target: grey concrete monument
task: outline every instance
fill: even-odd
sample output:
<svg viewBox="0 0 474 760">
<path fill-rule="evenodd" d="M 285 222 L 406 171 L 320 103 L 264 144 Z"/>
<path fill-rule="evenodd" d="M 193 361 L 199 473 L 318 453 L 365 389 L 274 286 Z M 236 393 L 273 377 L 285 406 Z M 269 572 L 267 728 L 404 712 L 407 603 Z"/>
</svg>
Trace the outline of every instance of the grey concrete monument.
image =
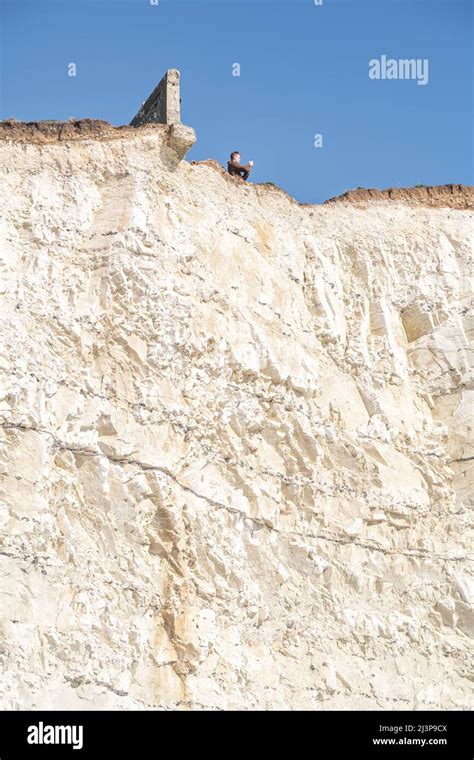
<svg viewBox="0 0 474 760">
<path fill-rule="evenodd" d="M 147 123 L 180 124 L 180 72 L 175 69 L 169 69 L 135 116 L 130 123 L 131 126 L 138 127 Z"/>
</svg>

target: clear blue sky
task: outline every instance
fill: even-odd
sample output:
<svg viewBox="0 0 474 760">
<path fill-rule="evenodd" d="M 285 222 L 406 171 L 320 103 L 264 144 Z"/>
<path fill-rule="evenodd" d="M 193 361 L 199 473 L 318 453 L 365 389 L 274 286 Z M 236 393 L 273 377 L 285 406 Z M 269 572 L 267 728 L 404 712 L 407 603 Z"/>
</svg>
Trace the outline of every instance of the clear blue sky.
<svg viewBox="0 0 474 760">
<path fill-rule="evenodd" d="M 198 140 L 188 159 L 215 158 L 224 164 L 231 150 L 240 149 L 243 160 L 255 159 L 254 182 L 274 181 L 302 202 L 318 202 L 356 186 L 381 187 L 458 182 L 472 184 L 472 0 L 324 0 L 320 7 L 311 0 L 163 0 L 152 6 L 150 0 L 0 0 L 2 35 L 0 118 L 14 117 L 19 120 L 100 118 L 117 125 L 129 122 L 167 68 L 179 68 L 182 76 L 182 121 L 196 129 Z M 373 80 L 368 77 L 369 60 L 382 57 L 428 59 L 428 85 L 418 85 L 416 80 Z M 76 63 L 77 77 L 68 77 L 68 63 Z M 322 134 L 323 148 L 314 148 L 314 134 Z M 240 63 L 241 77 L 232 76 L 232 64 Z"/>
</svg>

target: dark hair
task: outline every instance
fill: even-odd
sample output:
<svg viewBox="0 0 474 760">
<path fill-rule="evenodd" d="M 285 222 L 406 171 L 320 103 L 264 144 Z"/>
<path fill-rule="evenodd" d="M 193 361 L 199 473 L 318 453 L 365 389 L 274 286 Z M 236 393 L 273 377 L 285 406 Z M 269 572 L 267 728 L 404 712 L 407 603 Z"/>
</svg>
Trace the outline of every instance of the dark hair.
<svg viewBox="0 0 474 760">
<path fill-rule="evenodd" d="M 231 161 L 234 159 L 234 156 L 239 155 L 240 155 L 240 151 L 235 151 L 231 153 L 230 157 Z"/>
</svg>

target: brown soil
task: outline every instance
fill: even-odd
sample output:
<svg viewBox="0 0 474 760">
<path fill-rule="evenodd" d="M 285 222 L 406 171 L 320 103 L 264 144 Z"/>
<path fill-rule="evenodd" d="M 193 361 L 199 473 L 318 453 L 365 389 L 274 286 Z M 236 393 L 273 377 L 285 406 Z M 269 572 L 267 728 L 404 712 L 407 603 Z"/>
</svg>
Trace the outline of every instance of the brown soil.
<svg viewBox="0 0 474 760">
<path fill-rule="evenodd" d="M 136 133 L 137 129 L 146 131 L 161 130 L 168 130 L 168 125 L 150 124 L 137 128 L 126 125 L 116 127 L 105 121 L 90 119 L 82 119 L 80 120 L 63 122 L 56 121 L 21 122 L 13 120 L 0 121 L 0 140 L 9 140 L 16 143 L 30 143 L 43 144 L 64 141 L 75 141 L 85 139 L 96 139 L 105 140 L 118 138 Z"/>
<path fill-rule="evenodd" d="M 373 201 L 394 201 L 403 202 L 413 206 L 447 207 L 459 209 L 474 209 L 474 186 L 458 184 L 446 184 L 448 185 L 401 188 L 391 188 L 383 190 L 375 189 L 360 189 L 348 191 L 341 195 L 328 199 L 325 203 L 345 202 L 355 205 Z"/>
</svg>

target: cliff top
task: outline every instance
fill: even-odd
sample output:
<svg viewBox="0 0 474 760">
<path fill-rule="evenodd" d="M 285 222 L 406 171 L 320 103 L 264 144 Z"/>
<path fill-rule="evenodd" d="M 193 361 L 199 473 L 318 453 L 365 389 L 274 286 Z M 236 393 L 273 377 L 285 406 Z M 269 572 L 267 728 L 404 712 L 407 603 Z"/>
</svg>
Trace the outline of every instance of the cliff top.
<svg viewBox="0 0 474 760">
<path fill-rule="evenodd" d="M 170 127 L 164 124 L 148 124 L 138 127 L 124 126 L 114 126 L 104 120 L 85 119 L 62 121 L 49 120 L 28 122 L 23 122 L 12 119 L 0 120 L 0 140 L 18 143 L 48 144 L 91 139 L 102 140 L 112 140 L 136 135 L 138 131 L 153 132 L 159 130 L 167 132 Z M 457 209 L 474 210 L 474 186 L 451 183 L 446 185 L 380 189 L 376 188 L 360 188 L 349 190 L 342 194 L 328 199 L 325 203 L 345 203 L 356 205 L 374 201 L 397 201 L 413 206 L 446 207 Z M 191 162 L 195 165 L 205 165 L 224 173 L 224 168 L 215 160 Z M 303 206 L 320 204 L 307 204 L 296 201 L 277 185 L 269 182 L 262 185 L 284 193 L 294 201 Z"/>
</svg>

